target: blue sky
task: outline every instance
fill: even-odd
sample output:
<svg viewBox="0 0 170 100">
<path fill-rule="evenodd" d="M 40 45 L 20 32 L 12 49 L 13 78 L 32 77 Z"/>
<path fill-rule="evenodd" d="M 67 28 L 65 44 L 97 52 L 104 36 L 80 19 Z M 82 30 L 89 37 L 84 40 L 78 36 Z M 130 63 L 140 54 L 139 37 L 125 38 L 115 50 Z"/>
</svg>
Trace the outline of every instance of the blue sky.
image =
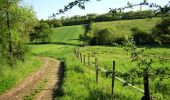
<svg viewBox="0 0 170 100">
<path fill-rule="evenodd" d="M 60 18 L 61 16 L 65 16 L 65 17 L 69 16 L 78 15 L 86 15 L 88 13 L 95 13 L 100 14 L 105 13 L 109 11 L 109 8 L 113 8 L 122 7 L 126 5 L 128 1 L 132 3 L 139 3 L 143 0 L 100 0 L 102 1 L 90 0 L 92 1 L 86 4 L 86 9 L 84 10 L 80 9 L 77 7 L 75 7 L 64 14 L 62 14 L 55 17 Z M 23 0 L 23 4 L 27 6 L 32 6 L 34 9 L 39 20 L 40 19 L 48 19 L 48 17 L 52 15 L 52 14 L 57 12 L 57 10 L 62 8 L 70 2 L 74 0 Z M 162 5 L 166 4 L 169 0 L 147 0 L 150 2 L 154 2 L 159 4 Z"/>
</svg>

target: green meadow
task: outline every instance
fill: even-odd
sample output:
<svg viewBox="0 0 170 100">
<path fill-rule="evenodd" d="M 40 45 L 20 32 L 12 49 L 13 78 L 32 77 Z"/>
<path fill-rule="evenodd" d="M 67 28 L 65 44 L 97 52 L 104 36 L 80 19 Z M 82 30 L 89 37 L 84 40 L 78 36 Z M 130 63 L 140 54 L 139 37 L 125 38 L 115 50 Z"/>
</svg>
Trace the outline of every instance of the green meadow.
<svg viewBox="0 0 170 100">
<path fill-rule="evenodd" d="M 79 39 L 79 35 L 82 34 L 84 34 L 84 26 L 82 25 L 78 25 L 76 26 L 67 26 L 56 28 L 54 29 L 55 33 L 56 34 L 53 34 L 51 41 L 52 42 L 60 43 L 75 44 L 79 44 L 80 43 Z"/>
<path fill-rule="evenodd" d="M 76 26 L 67 26 L 56 28 L 54 28 L 54 33 L 51 37 L 51 44 L 38 44 L 30 45 L 31 50 L 33 57 L 29 57 L 25 62 L 18 63 L 16 69 L 10 68 L 5 66 L 1 67 L 0 73 L 1 77 L 0 82 L 0 94 L 15 86 L 19 82 L 21 81 L 27 76 L 31 73 L 39 69 L 42 64 L 42 62 L 37 59 L 36 56 L 41 56 L 54 58 L 64 62 L 64 78 L 61 86 L 60 93 L 54 98 L 57 100 L 100 100 L 109 100 L 112 98 L 111 89 L 111 77 L 106 77 L 105 73 L 99 72 L 99 80 L 98 85 L 95 81 L 95 66 L 88 66 L 81 63 L 79 59 L 75 55 L 74 50 L 77 50 L 87 57 L 89 55 L 92 63 L 94 63 L 95 58 L 97 58 L 100 67 L 106 70 L 112 70 L 112 63 L 114 59 L 116 62 L 116 72 L 126 72 L 132 68 L 135 67 L 133 63 L 131 63 L 129 56 L 130 56 L 124 49 L 122 46 L 80 46 L 84 43 L 81 41 L 79 41 L 79 35 L 84 34 L 85 30 L 83 25 L 78 25 Z M 112 27 L 116 28 L 117 32 L 122 35 L 126 35 L 131 34 L 130 29 L 134 27 L 138 27 L 143 30 L 149 32 L 160 19 L 158 18 L 154 18 L 149 21 L 145 19 L 137 20 L 125 20 L 109 22 L 105 22 L 95 23 L 94 26 L 95 30 L 102 29 L 108 27 Z M 140 100 L 143 95 L 140 91 L 128 86 L 124 86 L 122 82 L 115 80 L 115 86 L 114 95 L 116 100 Z M 168 100 L 170 97 L 170 93 L 169 91 L 170 87 L 169 78 L 162 81 L 156 80 L 151 81 L 151 94 L 158 100 Z M 146 45 L 144 46 L 138 46 L 138 49 L 144 49 L 147 54 L 161 57 L 170 58 L 170 46 L 152 46 Z M 143 85 L 134 85 L 142 89 L 143 89 Z M 137 79 L 138 83 L 142 83 L 142 79 Z M 170 66 L 169 60 L 165 65 Z M 156 62 L 155 66 L 161 65 L 157 62 Z M 11 73 L 13 74 L 11 77 Z"/>
<path fill-rule="evenodd" d="M 32 54 L 36 56 L 43 56 L 50 57 L 64 61 L 65 67 L 64 79 L 62 85 L 61 94 L 56 97 L 56 100 L 60 99 L 65 100 L 74 99 L 78 99 L 93 100 L 97 99 L 101 100 L 105 99 L 111 99 L 111 78 L 106 78 L 104 73 L 100 72 L 99 77 L 99 81 L 97 85 L 95 82 L 95 66 L 90 66 L 90 71 L 88 66 L 81 63 L 75 56 L 74 51 L 75 49 L 79 51 L 84 55 L 90 55 L 91 60 L 94 64 L 94 59 L 97 58 L 98 60 L 99 66 L 107 70 L 111 70 L 112 66 L 112 61 L 115 60 L 116 62 L 116 71 L 121 72 L 125 72 L 132 68 L 138 66 L 133 66 L 133 63 L 130 62 L 129 55 L 121 46 L 115 47 L 117 46 L 89 46 L 81 47 L 76 44 L 82 44 L 82 42 L 78 41 L 79 35 L 84 33 L 83 26 L 79 25 L 80 26 L 69 26 L 65 27 L 55 28 L 55 33 L 52 37 L 52 42 L 57 43 L 55 44 L 33 45 L 31 45 L 32 50 Z M 159 18 L 156 18 L 149 21 L 145 19 L 139 20 L 128 20 L 120 21 L 106 22 L 94 23 L 95 29 L 101 29 L 105 27 L 115 27 L 120 34 L 131 34 L 130 29 L 134 27 L 138 27 L 145 31 L 150 31 L 159 20 Z M 124 87 L 123 83 L 116 80 L 115 85 L 115 96 L 116 100 L 140 100 L 143 95 L 144 94 L 131 87 L 125 86 Z M 169 91 L 170 87 L 169 78 L 159 82 L 157 79 L 151 82 L 151 94 L 158 100 L 168 100 L 170 93 Z M 170 58 L 170 51 L 169 46 L 151 46 L 145 45 L 147 46 L 139 46 L 138 49 L 145 49 L 146 54 L 162 57 Z M 142 89 L 143 89 L 143 85 L 134 85 Z M 166 66 L 170 66 L 170 62 L 166 62 Z M 141 78 L 137 82 L 142 83 Z M 155 66 L 161 65 L 157 62 Z"/>
</svg>

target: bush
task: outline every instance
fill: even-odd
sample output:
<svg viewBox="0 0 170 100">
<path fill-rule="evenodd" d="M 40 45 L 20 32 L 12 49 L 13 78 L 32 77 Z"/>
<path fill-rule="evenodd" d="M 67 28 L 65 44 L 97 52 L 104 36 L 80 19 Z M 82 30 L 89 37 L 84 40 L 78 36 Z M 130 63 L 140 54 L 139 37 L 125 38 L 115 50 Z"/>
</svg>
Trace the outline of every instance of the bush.
<svg viewBox="0 0 170 100">
<path fill-rule="evenodd" d="M 136 44 L 149 44 L 153 43 L 153 39 L 152 39 L 151 35 L 143 31 L 138 28 L 132 28 L 131 30 L 133 34 L 132 35 Z"/>
<path fill-rule="evenodd" d="M 31 33 L 30 36 L 30 42 L 42 43 L 46 43 L 50 42 L 52 34 L 51 36 L 52 33 L 53 35 L 54 30 L 53 32 L 53 27 L 51 27 L 45 22 L 40 22 L 40 24 L 39 25 L 35 27 L 35 32 Z"/>
<path fill-rule="evenodd" d="M 114 43 L 118 44 L 123 45 L 124 40 L 125 42 L 125 37 L 123 36 L 120 37 L 115 39 L 114 42 Z"/>
<path fill-rule="evenodd" d="M 89 42 L 90 45 L 97 45 L 97 37 L 93 37 Z"/>
<path fill-rule="evenodd" d="M 97 39 L 98 37 L 98 44 L 104 45 L 105 44 L 110 44 L 112 41 L 112 30 L 108 29 L 104 29 L 102 30 L 96 35 L 98 35 Z"/>
<path fill-rule="evenodd" d="M 164 44 L 167 43 L 167 44 L 170 43 L 170 18 L 165 18 L 167 19 L 164 19 L 156 25 L 152 32 L 155 42 L 159 42 Z"/>
</svg>

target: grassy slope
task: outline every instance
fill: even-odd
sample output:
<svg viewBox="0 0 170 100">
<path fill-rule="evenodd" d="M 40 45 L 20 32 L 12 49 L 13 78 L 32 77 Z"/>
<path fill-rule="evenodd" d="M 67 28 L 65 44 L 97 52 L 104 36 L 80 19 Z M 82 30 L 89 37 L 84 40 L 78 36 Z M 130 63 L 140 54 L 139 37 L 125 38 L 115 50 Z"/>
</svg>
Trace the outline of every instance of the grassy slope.
<svg viewBox="0 0 170 100">
<path fill-rule="evenodd" d="M 79 35 L 84 33 L 84 27 L 82 25 L 78 25 L 76 26 L 68 26 L 57 28 L 55 28 L 55 33 L 52 37 L 52 42 L 66 43 L 73 44 L 77 44 L 81 43 L 78 41 L 79 37 Z"/>
<path fill-rule="evenodd" d="M 153 18 L 153 19 L 148 21 L 148 19 L 131 20 L 123 20 L 119 21 L 107 22 L 103 22 L 95 23 L 94 25 L 94 29 L 98 30 L 99 29 L 103 29 L 107 27 L 115 27 L 117 29 L 117 33 L 122 34 L 124 35 L 129 34 L 131 33 L 130 29 L 136 27 L 137 27 L 145 31 L 149 31 L 153 28 L 156 23 L 160 21 L 160 18 Z"/>
<path fill-rule="evenodd" d="M 30 58 L 26 58 L 28 59 L 24 62 L 18 62 L 16 66 L 13 68 L 10 67 L 6 65 L 0 66 L 0 94 L 13 87 L 19 82 L 23 80 L 25 78 L 31 73 L 34 71 L 38 70 L 40 67 L 42 63 L 41 61 L 34 57 Z"/>
<path fill-rule="evenodd" d="M 94 68 L 91 69 L 90 76 L 89 75 L 89 71 L 88 67 L 81 64 L 80 63 L 74 56 L 74 55 L 73 51 L 75 46 L 65 45 L 56 45 L 52 44 L 54 45 L 33 45 L 33 51 L 32 51 L 34 55 L 41 55 L 55 58 L 64 60 L 66 64 L 64 81 L 62 86 L 64 87 L 62 88 L 65 95 L 59 98 L 57 97 L 56 99 L 68 100 L 69 99 L 82 99 L 93 100 L 98 98 L 99 97 L 105 99 L 110 98 L 110 91 L 111 82 L 110 78 L 107 79 L 100 74 L 99 79 L 99 83 L 97 86 L 95 83 L 95 79 Z M 100 46 L 96 46 L 92 47 L 78 48 L 85 54 L 91 53 L 92 59 L 94 59 L 93 53 L 96 52 L 96 56 L 97 56 L 102 67 L 110 69 L 111 63 L 112 65 L 112 60 L 115 59 L 116 61 L 116 70 L 120 71 L 124 71 L 129 69 L 129 66 L 124 64 L 130 61 L 128 61 L 127 53 L 121 48 L 119 47 L 109 47 Z M 135 26 L 143 27 L 144 30 L 147 31 L 153 27 L 154 25 L 158 20 L 159 19 L 154 19 L 150 21 L 152 22 L 146 22 L 146 20 L 133 20 L 123 21 L 109 22 L 95 23 L 95 27 L 98 28 L 108 27 L 113 26 L 117 28 L 121 34 L 128 33 L 130 33 L 129 28 L 133 28 Z M 79 42 L 77 41 L 70 41 L 70 39 L 77 39 L 80 33 L 81 35 L 83 31 L 83 29 L 78 26 L 71 26 L 69 27 L 63 27 L 55 29 L 56 31 L 53 38 L 53 42 L 59 42 L 73 44 L 79 44 Z M 116 89 L 115 90 L 116 98 L 119 100 L 140 100 L 140 99 L 142 95 L 141 93 L 133 89 L 128 87 L 124 87 L 122 84 L 117 81 L 116 81 L 115 85 Z M 170 52 L 169 48 L 161 48 L 157 47 L 159 48 L 150 48 L 147 52 L 154 54 L 158 54 L 163 56 L 165 51 L 166 55 L 164 56 L 168 57 L 170 56 L 169 52 Z M 160 97 L 163 95 L 158 93 L 156 97 Z M 123 65 L 127 66 L 123 68 Z M 74 35 L 67 34 L 70 33 Z M 169 81 L 166 80 L 168 84 Z"/>
</svg>

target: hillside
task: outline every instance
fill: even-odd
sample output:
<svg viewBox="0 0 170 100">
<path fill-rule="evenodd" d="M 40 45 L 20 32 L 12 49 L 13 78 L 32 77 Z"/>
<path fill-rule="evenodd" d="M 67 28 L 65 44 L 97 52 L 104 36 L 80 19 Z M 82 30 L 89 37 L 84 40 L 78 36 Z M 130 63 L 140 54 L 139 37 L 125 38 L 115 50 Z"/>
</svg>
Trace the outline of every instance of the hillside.
<svg viewBox="0 0 170 100">
<path fill-rule="evenodd" d="M 103 29 L 108 27 L 112 27 L 116 28 L 117 32 L 118 33 L 123 35 L 128 34 L 132 33 L 131 32 L 130 29 L 133 28 L 137 27 L 144 31 L 148 31 L 147 32 L 151 30 L 153 27 L 154 29 L 155 24 L 160 21 L 160 18 L 155 18 L 151 19 L 143 19 L 127 20 L 114 21 L 110 22 L 99 22 L 94 24 L 94 29 L 98 30 L 99 29 Z"/>
<path fill-rule="evenodd" d="M 79 36 L 80 34 L 84 34 L 84 30 L 85 32 L 84 27 L 83 25 L 78 25 L 76 26 L 67 26 L 56 28 L 54 29 L 55 33 L 53 34 L 51 42 L 53 42 L 56 43 L 54 42 L 61 44 L 59 43 L 64 44 L 79 44 L 80 43 L 79 40 Z"/>
</svg>

